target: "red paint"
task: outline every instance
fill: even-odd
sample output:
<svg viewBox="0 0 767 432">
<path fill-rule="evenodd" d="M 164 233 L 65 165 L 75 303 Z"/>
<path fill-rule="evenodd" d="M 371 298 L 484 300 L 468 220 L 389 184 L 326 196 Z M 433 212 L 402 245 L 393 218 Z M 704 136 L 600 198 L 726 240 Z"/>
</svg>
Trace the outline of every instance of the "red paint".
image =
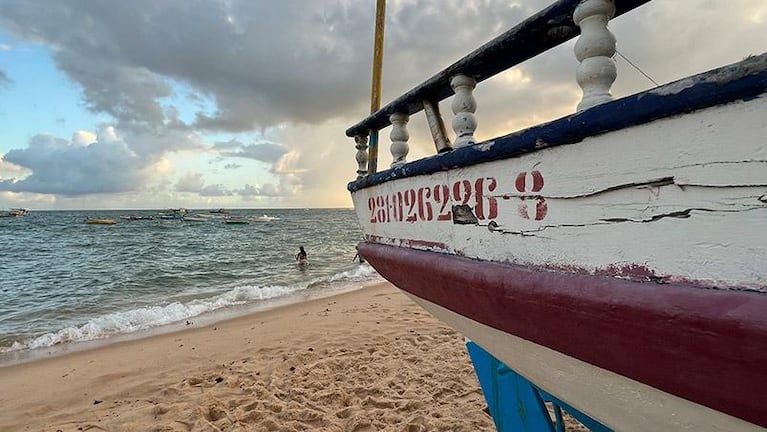
<svg viewBox="0 0 767 432">
<path fill-rule="evenodd" d="M 624 277 L 634 279 L 651 280 L 655 280 L 659 279 L 654 270 L 642 265 L 636 264 L 629 264 L 621 266 L 611 265 L 605 268 L 595 270 L 595 275 L 601 276 Z"/>
<path fill-rule="evenodd" d="M 361 242 L 357 249 L 381 275 L 402 289 L 474 320 L 665 391 L 767 428 L 767 411 L 763 407 L 767 392 L 767 296 L 762 293 L 714 289 L 702 289 L 680 284 L 659 284 L 652 282 L 636 282 L 618 278 L 534 270 L 529 268 L 474 260 L 438 253 Z"/>
<path fill-rule="evenodd" d="M 545 218 L 547 214 L 548 208 L 546 201 L 543 197 L 538 197 L 537 199 L 535 220 L 539 221 L 544 219 Z"/>
<path fill-rule="evenodd" d="M 540 192 L 542 189 L 544 185 L 544 180 L 542 175 L 539 171 L 535 170 L 531 172 L 531 173 L 533 180 L 533 186 L 532 191 L 535 192 Z"/>
<path fill-rule="evenodd" d="M 408 248 L 428 250 L 438 250 L 444 252 L 449 251 L 448 247 L 445 243 L 411 239 L 396 239 L 375 235 L 368 235 L 370 234 L 364 236 L 366 241 L 383 245 L 394 245 Z"/>
<path fill-rule="evenodd" d="M 518 211 L 519 216 L 524 219 L 530 219 L 530 217 L 528 211 L 528 207 L 524 200 L 524 197 L 521 197 L 522 201 L 522 204 L 520 204 Z"/>
<path fill-rule="evenodd" d="M 515 186 L 518 192 L 523 193 L 526 191 L 526 172 L 522 172 L 517 175 L 515 182 Z"/>
<path fill-rule="evenodd" d="M 534 218 L 534 220 L 539 221 L 543 220 L 546 216 L 548 211 L 548 206 L 544 197 L 539 195 L 535 196 L 536 202 L 534 217 L 530 212 L 528 205 L 525 201 L 528 196 L 524 195 L 519 197 L 521 201 L 518 210 L 519 216 L 524 219 L 529 219 Z M 532 180 L 532 187 L 531 192 L 536 193 L 540 192 L 544 185 L 544 179 L 542 174 L 539 171 L 535 170 L 530 173 Z M 526 193 L 527 189 L 527 172 L 522 172 L 517 175 L 515 182 L 516 189 L 521 193 Z"/>
<path fill-rule="evenodd" d="M 376 196 L 368 199 L 368 206 L 370 214 L 369 221 L 373 224 L 382 224 L 394 222 L 410 222 L 452 221 L 452 204 L 466 205 L 473 204 L 477 219 L 482 220 L 489 220 L 497 218 L 498 214 L 497 197 L 487 196 L 486 192 L 493 192 L 497 187 L 497 179 L 490 177 L 477 178 L 474 182 L 463 179 L 453 183 L 452 188 L 445 184 L 409 189 Z"/>
</svg>

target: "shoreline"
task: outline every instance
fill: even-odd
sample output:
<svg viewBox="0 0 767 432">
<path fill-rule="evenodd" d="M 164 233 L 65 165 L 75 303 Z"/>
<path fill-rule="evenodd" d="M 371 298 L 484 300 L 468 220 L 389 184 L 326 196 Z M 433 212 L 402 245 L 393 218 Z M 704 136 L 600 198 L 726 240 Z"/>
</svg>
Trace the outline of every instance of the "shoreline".
<svg viewBox="0 0 767 432">
<path fill-rule="evenodd" d="M 293 292 L 287 295 L 271 298 L 248 304 L 236 305 L 210 311 L 176 322 L 125 333 L 116 333 L 100 338 L 88 340 L 62 343 L 44 347 L 0 352 L 0 370 L 7 367 L 51 358 L 55 358 L 78 352 L 93 350 L 115 344 L 148 338 L 160 335 L 176 333 L 237 319 L 243 317 L 308 301 L 330 297 L 386 283 L 383 279 L 363 282 L 361 285 L 357 282 L 347 282 L 333 287 L 316 290 L 302 290 Z M 191 322 L 193 327 L 188 326 L 185 322 Z"/>
<path fill-rule="evenodd" d="M 390 284 L 382 282 L 347 292 L 308 300 L 200 326 L 107 345 L 0 368 L 0 430 L 60 430 L 64 432 L 100 428 L 117 431 L 142 430 L 182 431 L 251 428 L 258 430 L 403 430 L 448 429 L 453 430 L 492 430 L 492 420 L 483 410 L 486 405 L 463 345 L 463 338 L 426 313 Z"/>
</svg>

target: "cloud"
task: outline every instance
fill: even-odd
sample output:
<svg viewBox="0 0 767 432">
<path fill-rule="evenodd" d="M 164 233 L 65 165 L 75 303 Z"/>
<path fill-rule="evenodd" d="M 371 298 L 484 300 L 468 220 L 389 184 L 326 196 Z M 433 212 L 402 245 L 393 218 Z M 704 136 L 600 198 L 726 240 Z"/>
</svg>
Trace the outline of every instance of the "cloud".
<svg viewBox="0 0 767 432">
<path fill-rule="evenodd" d="M 73 196 L 91 194 L 119 193 L 137 190 L 143 183 L 144 164 L 122 141 L 105 139 L 93 141 L 88 144 L 66 140 L 49 135 L 37 135 L 31 139 L 27 149 L 9 151 L 3 157 L 4 161 L 28 170 L 33 173 L 23 178 L 16 177 L 0 181 L 0 191 L 25 192 Z M 76 139 L 83 137 L 85 133 L 75 134 Z"/>
<path fill-rule="evenodd" d="M 202 173 L 191 173 L 181 177 L 179 181 L 175 184 L 174 190 L 178 192 L 187 192 L 200 193 L 204 187 L 204 182 Z"/>
<path fill-rule="evenodd" d="M 233 192 L 229 191 L 224 185 L 220 184 L 215 184 L 209 185 L 203 187 L 199 192 L 200 196 L 214 197 L 229 196 L 233 195 Z"/>
<path fill-rule="evenodd" d="M 242 188 L 236 189 L 232 189 L 222 184 L 214 184 L 206 185 L 202 173 L 188 173 L 182 177 L 176 184 L 174 188 L 175 192 L 190 193 L 196 194 L 202 197 L 216 197 L 239 196 L 245 199 L 251 199 L 259 197 L 279 197 L 294 196 L 300 189 L 300 185 L 295 184 L 295 179 L 290 176 L 280 178 L 280 184 L 275 184 L 269 183 L 257 185 L 245 184 Z"/>
<path fill-rule="evenodd" d="M 1 68 L 0 71 L 0 87 L 9 86 L 12 82 L 10 78 L 7 75 Z"/>
<path fill-rule="evenodd" d="M 288 151 L 284 145 L 274 143 L 266 142 L 255 144 L 245 145 L 236 140 L 232 140 L 227 142 L 219 142 L 214 145 L 214 149 L 218 150 L 221 155 L 227 157 L 236 157 L 252 159 L 269 163 L 275 163 Z"/>
<path fill-rule="evenodd" d="M 194 194 L 228 192 L 241 197 L 276 196 L 293 205 L 350 202 L 343 185 L 355 175 L 353 144 L 342 132 L 368 113 L 374 2 L 297 0 L 286 2 L 256 2 L 248 0 L 136 0 L 129 2 L 83 2 L 75 0 L 1 0 L 0 29 L 19 38 L 49 47 L 57 67 L 81 88 L 86 108 L 110 116 L 120 144 L 106 144 L 104 135 L 93 145 L 75 145 L 81 138 L 73 138 L 65 154 L 85 165 L 82 156 L 91 153 L 108 160 L 93 148 L 110 147 L 110 154 L 129 156 L 116 177 L 126 176 L 112 190 L 131 189 L 154 164 L 173 152 L 216 152 L 223 157 L 247 158 L 271 164 L 270 173 L 278 178 L 273 185 L 207 185 L 200 179 Z M 767 13 L 763 0 L 732 0 L 728 2 L 693 0 L 685 2 L 653 2 L 609 23 L 618 41 L 618 49 L 657 81 L 666 82 L 763 51 L 767 33 L 763 21 Z M 391 0 L 388 5 L 383 77 L 383 102 L 390 101 L 533 13 L 547 6 L 551 0 L 488 0 L 469 2 L 461 0 Z M 476 91 L 479 139 L 488 139 L 572 112 L 581 94 L 576 82 L 572 41 L 479 85 Z M 28 159 L 24 169 L 33 171 L 27 178 L 16 177 L 12 185 L 54 193 L 57 189 L 91 190 L 80 185 L 66 189 L 42 170 L 54 164 L 52 149 L 31 148 L 6 152 L 13 160 Z M 617 97 L 653 86 L 619 56 L 619 77 L 612 90 Z M 411 119 L 411 160 L 434 152 L 422 114 Z M 379 167 L 388 166 L 388 129 L 382 133 Z M 212 133 L 238 138 L 209 145 L 205 137 Z M 441 104 L 446 124 L 450 125 L 449 99 Z M 197 100 L 189 114 L 176 104 Z M 190 188 L 193 182 L 184 177 L 175 187 Z M 259 138 L 247 145 L 244 132 Z M 60 17 L 78 17 L 76 26 Z M 9 78 L 0 70 L 0 86 Z M 1 188 L 12 188 L 7 179 Z"/>
</svg>

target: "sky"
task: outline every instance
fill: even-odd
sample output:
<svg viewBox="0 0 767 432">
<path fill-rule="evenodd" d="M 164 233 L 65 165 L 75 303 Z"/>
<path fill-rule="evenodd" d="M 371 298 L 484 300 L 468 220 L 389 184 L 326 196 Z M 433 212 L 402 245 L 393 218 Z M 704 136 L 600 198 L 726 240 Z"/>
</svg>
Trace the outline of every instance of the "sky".
<svg viewBox="0 0 767 432">
<path fill-rule="evenodd" d="M 0 0 L 0 208 L 63 209 L 264 208 L 352 207 L 346 184 L 357 176 L 354 143 L 343 132 L 368 114 L 375 0 L 165 0 L 97 1 L 75 0 Z M 767 52 L 767 0 L 656 0 L 610 22 L 620 52 L 660 84 Z M 388 0 L 387 7 L 382 98 L 384 105 L 550 3 L 542 0 Z M 574 40 L 481 83 L 475 91 L 479 140 L 488 139 L 572 113 L 581 96 L 575 78 Z M 618 78 L 611 91 L 618 98 L 655 86 L 621 57 L 617 57 Z M 425 119 L 421 113 L 410 118 L 410 160 L 434 154 Z M 387 129 L 382 132 L 379 168 L 390 164 Z M 440 105 L 449 126 L 449 99 Z"/>
</svg>

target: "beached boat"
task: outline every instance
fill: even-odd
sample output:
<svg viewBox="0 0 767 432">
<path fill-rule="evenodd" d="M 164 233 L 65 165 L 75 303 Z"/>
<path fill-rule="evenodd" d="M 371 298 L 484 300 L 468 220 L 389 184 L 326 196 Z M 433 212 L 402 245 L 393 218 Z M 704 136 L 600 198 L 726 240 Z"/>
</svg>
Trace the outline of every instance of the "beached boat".
<svg viewBox="0 0 767 432">
<path fill-rule="evenodd" d="M 101 225 L 113 225 L 118 223 L 117 221 L 113 219 L 103 218 L 86 218 L 85 222 L 86 224 Z"/>
<path fill-rule="evenodd" d="M 551 401 L 595 430 L 656 431 L 756 431 L 767 427 L 767 211 L 767 53 L 613 101 L 609 90 L 615 78 L 615 39 L 606 27 L 609 19 L 640 6 L 649 0 L 563 0 L 555 3 L 425 81 L 346 131 L 356 141 L 358 178 L 348 185 L 365 238 L 357 250 L 376 270 L 424 308 L 471 339 L 469 350 L 498 430 L 555 430 L 541 401 Z M 580 63 L 576 75 L 584 96 L 573 115 L 482 142 L 474 140 L 476 100 L 471 92 L 478 83 L 579 35 L 574 52 Z M 408 163 L 408 119 L 423 110 L 436 146 L 437 155 Z M 378 131 L 390 125 L 392 168 L 376 173 Z M 450 144 L 437 104 L 451 95 L 455 141 Z"/>
</svg>

